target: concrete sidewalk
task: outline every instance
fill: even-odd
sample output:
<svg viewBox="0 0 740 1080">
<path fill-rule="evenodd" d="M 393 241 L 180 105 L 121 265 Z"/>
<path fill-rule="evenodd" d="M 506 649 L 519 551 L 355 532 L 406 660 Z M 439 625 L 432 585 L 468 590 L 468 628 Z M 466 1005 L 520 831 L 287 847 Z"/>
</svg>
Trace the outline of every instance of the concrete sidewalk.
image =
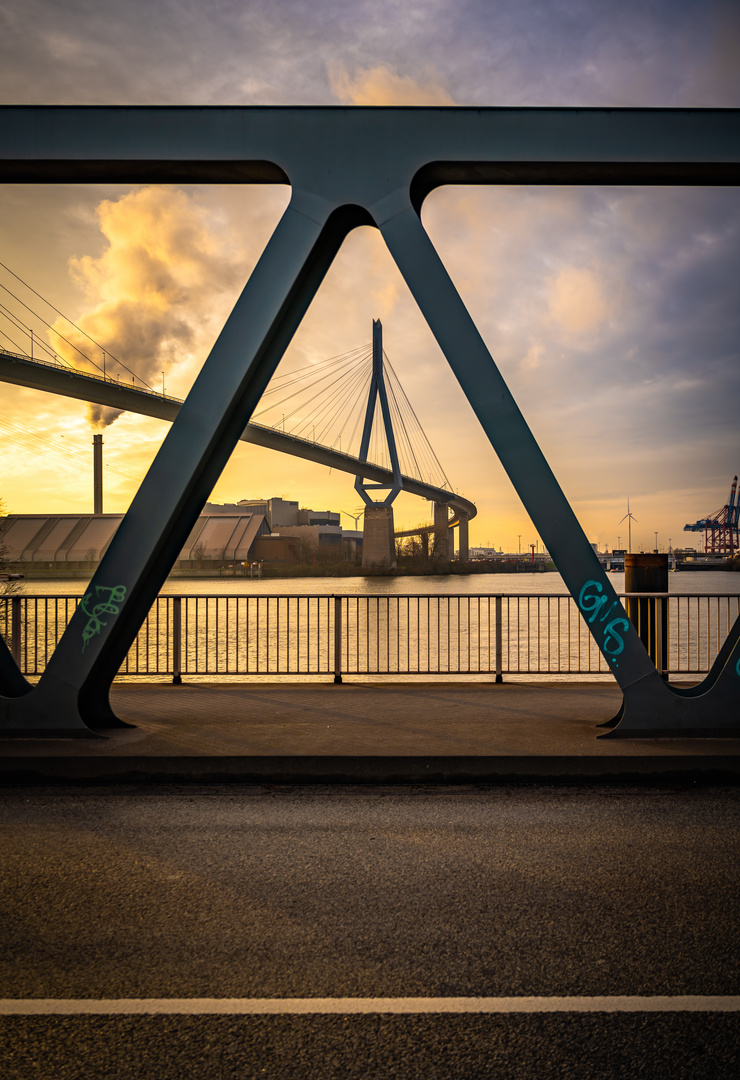
<svg viewBox="0 0 740 1080">
<path fill-rule="evenodd" d="M 504 781 L 663 780 L 736 782 L 740 777 L 740 739 L 598 739 L 599 724 L 614 715 L 622 699 L 617 687 L 607 683 L 511 683 L 500 685 L 473 683 L 351 683 L 340 686 L 313 683 L 237 684 L 223 682 L 182 685 L 121 683 L 114 685 L 110 699 L 119 717 L 136 727 L 108 732 L 106 738 L 83 740 L 26 739 L 0 740 L 0 783 L 91 782 L 414 783 L 497 782 Z"/>
</svg>

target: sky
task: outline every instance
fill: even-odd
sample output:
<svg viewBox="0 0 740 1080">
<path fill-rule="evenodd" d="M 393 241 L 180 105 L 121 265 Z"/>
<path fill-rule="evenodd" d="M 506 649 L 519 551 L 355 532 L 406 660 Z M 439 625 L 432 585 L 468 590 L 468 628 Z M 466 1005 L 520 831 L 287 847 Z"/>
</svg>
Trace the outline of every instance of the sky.
<svg viewBox="0 0 740 1080">
<path fill-rule="evenodd" d="M 734 189 L 502 187 L 437 189 L 423 205 L 423 222 L 590 540 L 602 548 L 627 544 L 627 499 L 633 514 L 632 550 L 699 543 L 683 526 L 723 506 L 740 463 L 740 309 L 735 296 L 740 273 L 740 198 Z M 740 107 L 740 7 L 734 2 L 418 0 L 210 2 L 28 0 L 23 4 L 0 3 L 0 102 L 4 104 L 206 104 Z M 174 395 L 185 396 L 289 198 L 287 187 L 6 185 L 0 194 L 0 276 L 0 305 L 14 306 L 7 289 L 30 301 L 13 272 L 100 343 L 114 377 L 129 378 L 127 370 Z M 526 550 L 537 534 L 376 231 L 366 227 L 349 234 L 277 373 L 310 366 L 370 343 L 372 318 L 382 319 L 387 353 L 453 487 L 479 507 L 470 529 L 472 545 Z M 92 433 L 105 433 L 105 510 L 123 513 L 166 433 L 167 424 L 128 413 L 119 416 L 39 392 L 0 384 L 0 499 L 15 514 L 92 511 Z M 218 503 L 281 495 L 313 508 L 357 512 L 351 476 L 240 443 L 211 495 Z M 90 342 L 47 308 L 48 329 L 37 330 L 36 351 L 44 344 L 74 364 Z M 396 526 L 429 520 L 429 505 L 403 494 L 396 502 Z M 30 336 L 0 317 L 0 347 L 25 349 Z"/>
</svg>

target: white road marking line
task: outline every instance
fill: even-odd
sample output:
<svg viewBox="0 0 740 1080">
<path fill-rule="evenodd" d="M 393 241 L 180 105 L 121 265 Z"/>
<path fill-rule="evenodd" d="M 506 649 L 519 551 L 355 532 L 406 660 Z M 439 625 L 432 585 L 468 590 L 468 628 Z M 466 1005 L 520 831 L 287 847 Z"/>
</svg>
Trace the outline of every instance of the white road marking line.
<svg viewBox="0 0 740 1080">
<path fill-rule="evenodd" d="M 298 1015 L 321 1014 L 482 1014 L 713 1012 L 740 1012 L 740 996 L 686 996 L 518 997 L 366 998 L 176 998 L 87 999 L 0 999 L 0 1016 L 165 1015 Z"/>
</svg>

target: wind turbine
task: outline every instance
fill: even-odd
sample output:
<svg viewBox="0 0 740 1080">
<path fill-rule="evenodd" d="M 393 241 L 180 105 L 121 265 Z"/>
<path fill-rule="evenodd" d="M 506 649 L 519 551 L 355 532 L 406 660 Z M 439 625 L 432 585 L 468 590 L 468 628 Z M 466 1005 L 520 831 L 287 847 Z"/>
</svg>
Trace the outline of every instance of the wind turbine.
<svg viewBox="0 0 740 1080">
<path fill-rule="evenodd" d="M 362 516 L 364 512 L 364 508 L 361 508 L 357 514 L 353 514 L 349 512 L 342 510 L 340 512 L 351 518 L 354 522 L 355 527 L 355 531 L 359 531 L 358 528 L 358 521 Z"/>
<path fill-rule="evenodd" d="M 628 551 L 631 555 L 631 526 L 633 519 L 636 523 L 638 519 L 634 518 L 630 511 L 629 502 L 629 495 L 628 497 L 627 514 L 621 519 L 620 524 L 625 520 L 628 520 Z"/>
</svg>

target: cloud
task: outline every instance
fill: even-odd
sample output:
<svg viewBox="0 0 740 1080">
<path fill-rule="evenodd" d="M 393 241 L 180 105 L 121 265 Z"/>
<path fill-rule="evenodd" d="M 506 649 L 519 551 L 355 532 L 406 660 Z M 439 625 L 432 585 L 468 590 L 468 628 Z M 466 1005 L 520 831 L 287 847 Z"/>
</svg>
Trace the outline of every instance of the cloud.
<svg viewBox="0 0 740 1080">
<path fill-rule="evenodd" d="M 521 362 L 521 369 L 528 372 L 535 371 L 540 367 L 544 350 L 542 344 L 533 343 L 528 350 Z"/>
<path fill-rule="evenodd" d="M 399 75 L 391 66 L 384 64 L 369 68 L 358 68 L 352 77 L 343 63 L 334 61 L 326 66 L 332 93 L 343 104 L 366 106 L 406 106 L 425 105 L 450 106 L 456 104 L 441 83 L 439 76 L 430 69 L 423 80 L 418 80 L 408 75 Z"/>
<path fill-rule="evenodd" d="M 571 266 L 563 269 L 548 281 L 546 285 L 549 306 L 548 315 L 561 329 L 570 334 L 583 334 L 594 330 L 609 316 L 610 304 L 606 297 L 602 285 L 593 270 Z"/>
<path fill-rule="evenodd" d="M 133 191 L 116 200 L 106 200 L 96 208 L 100 228 L 109 244 L 99 257 L 74 257 L 69 261 L 70 272 L 87 294 L 92 306 L 76 320 L 78 330 L 61 318 L 56 320 L 50 338 L 53 349 L 73 366 L 88 370 L 105 368 L 107 376 L 132 382 L 134 372 L 136 385 L 158 383 L 162 374 L 189 358 L 216 298 L 236 281 L 237 262 L 228 254 L 207 210 L 183 190 L 169 187 L 147 187 Z M 120 411 L 90 404 L 88 416 L 93 426 L 107 426 L 120 415 Z"/>
</svg>

